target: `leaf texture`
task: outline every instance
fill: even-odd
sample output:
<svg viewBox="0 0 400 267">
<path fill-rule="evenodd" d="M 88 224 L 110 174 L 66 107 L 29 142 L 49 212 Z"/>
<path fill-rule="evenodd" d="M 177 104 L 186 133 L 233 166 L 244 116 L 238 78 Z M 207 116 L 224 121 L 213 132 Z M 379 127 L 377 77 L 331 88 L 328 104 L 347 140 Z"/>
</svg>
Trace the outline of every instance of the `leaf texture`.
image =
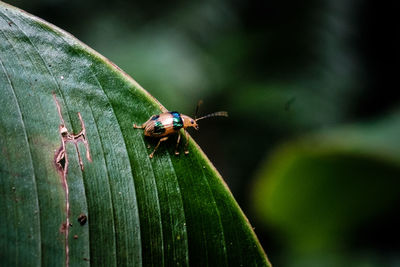
<svg viewBox="0 0 400 267">
<path fill-rule="evenodd" d="M 173 142 L 164 143 L 151 160 L 148 156 L 154 146 L 154 141 L 144 138 L 143 132 L 132 127 L 132 123 L 144 123 L 151 115 L 160 113 L 164 108 L 131 78 L 106 59 L 67 33 L 44 21 L 0 1 L 0 214 L 0 262 L 6 266 L 64 266 L 68 257 L 71 266 L 268 266 L 269 262 L 252 229 L 221 177 L 194 141 L 190 140 L 189 155 L 175 156 Z M 92 161 L 86 160 L 84 145 L 67 143 L 65 152 L 68 156 L 67 180 L 69 196 L 69 226 L 65 226 L 67 216 L 66 190 L 62 185 L 62 177 L 55 161 L 61 144 L 59 128 L 61 121 L 53 95 L 58 101 L 65 126 L 71 134 L 81 131 L 79 112 L 85 125 Z M 81 225 L 77 220 L 82 214 L 87 216 L 87 223 Z M 84 169 L 80 168 L 78 150 L 82 158 Z M 67 249 L 65 237 L 65 228 L 69 231 Z"/>
</svg>

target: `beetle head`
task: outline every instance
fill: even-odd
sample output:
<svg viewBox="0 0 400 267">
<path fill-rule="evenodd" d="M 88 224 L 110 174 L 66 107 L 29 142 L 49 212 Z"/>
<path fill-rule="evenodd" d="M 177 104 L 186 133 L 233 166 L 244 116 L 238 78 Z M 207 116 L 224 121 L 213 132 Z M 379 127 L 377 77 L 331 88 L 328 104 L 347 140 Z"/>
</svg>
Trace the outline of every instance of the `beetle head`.
<svg viewBox="0 0 400 267">
<path fill-rule="evenodd" d="M 183 120 L 184 128 L 191 127 L 195 128 L 197 131 L 199 128 L 199 127 L 196 120 L 191 118 L 191 117 L 185 115 L 181 115 L 181 116 Z"/>
</svg>

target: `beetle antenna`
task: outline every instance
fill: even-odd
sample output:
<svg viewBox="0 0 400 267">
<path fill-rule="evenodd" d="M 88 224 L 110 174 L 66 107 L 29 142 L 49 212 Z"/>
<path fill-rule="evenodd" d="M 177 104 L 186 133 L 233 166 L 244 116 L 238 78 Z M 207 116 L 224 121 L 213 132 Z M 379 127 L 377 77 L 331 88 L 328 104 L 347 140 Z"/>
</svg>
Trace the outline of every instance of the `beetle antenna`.
<svg viewBox="0 0 400 267">
<path fill-rule="evenodd" d="M 201 100 L 199 100 L 196 108 L 195 116 L 195 120 L 196 120 L 198 113 L 198 112 L 200 105 L 204 102 Z"/>
<path fill-rule="evenodd" d="M 216 116 L 228 117 L 228 112 L 224 111 L 218 111 L 220 112 L 215 112 L 204 116 L 199 118 L 195 119 L 196 123 L 199 119 L 200 120 L 211 117 L 218 117 Z"/>
</svg>

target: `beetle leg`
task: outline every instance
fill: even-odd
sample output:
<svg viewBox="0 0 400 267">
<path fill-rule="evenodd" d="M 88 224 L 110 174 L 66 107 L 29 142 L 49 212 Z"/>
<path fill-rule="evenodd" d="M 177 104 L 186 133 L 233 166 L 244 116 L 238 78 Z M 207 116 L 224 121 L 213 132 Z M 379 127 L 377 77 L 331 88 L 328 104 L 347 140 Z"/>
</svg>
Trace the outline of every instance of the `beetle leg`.
<svg viewBox="0 0 400 267">
<path fill-rule="evenodd" d="M 178 135 L 175 151 L 175 155 L 179 155 L 178 146 L 181 138 L 181 134 L 179 132 Z"/>
<path fill-rule="evenodd" d="M 188 132 L 185 130 L 184 129 L 186 142 L 185 145 L 185 149 L 184 151 L 185 155 L 189 154 L 188 147 L 189 140 L 188 137 Z"/>
<path fill-rule="evenodd" d="M 161 138 L 151 154 L 149 155 L 150 159 L 151 157 L 152 159 L 155 152 L 159 146 L 161 142 L 166 141 L 168 138 L 168 136 Z"/>
<path fill-rule="evenodd" d="M 141 129 L 145 128 L 145 124 L 147 123 L 145 123 L 139 126 L 135 124 L 133 124 L 133 128 L 140 129 Z"/>
<path fill-rule="evenodd" d="M 139 125 L 133 124 L 133 128 L 140 129 L 144 129 L 146 126 L 151 120 L 151 118 L 145 122 L 141 125 Z"/>
</svg>

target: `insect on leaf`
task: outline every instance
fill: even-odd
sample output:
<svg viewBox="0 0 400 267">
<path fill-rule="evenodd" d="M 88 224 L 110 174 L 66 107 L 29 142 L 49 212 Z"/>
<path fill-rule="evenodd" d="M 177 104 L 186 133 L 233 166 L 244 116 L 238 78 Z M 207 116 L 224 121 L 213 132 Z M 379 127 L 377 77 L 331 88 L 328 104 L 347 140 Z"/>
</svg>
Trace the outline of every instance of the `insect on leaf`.
<svg viewBox="0 0 400 267">
<path fill-rule="evenodd" d="M 221 177 L 198 146 L 191 140 L 189 145 L 190 155 L 176 157 L 169 145 L 161 147 L 153 159 L 149 159 L 148 140 L 131 124 L 146 121 L 151 115 L 161 113 L 164 108 L 131 78 L 108 60 L 67 33 L 40 19 L 0 1 L 0 261 L 3 266 L 87 266 L 189 266 L 269 266 L 267 258 L 247 220 Z"/>
</svg>

